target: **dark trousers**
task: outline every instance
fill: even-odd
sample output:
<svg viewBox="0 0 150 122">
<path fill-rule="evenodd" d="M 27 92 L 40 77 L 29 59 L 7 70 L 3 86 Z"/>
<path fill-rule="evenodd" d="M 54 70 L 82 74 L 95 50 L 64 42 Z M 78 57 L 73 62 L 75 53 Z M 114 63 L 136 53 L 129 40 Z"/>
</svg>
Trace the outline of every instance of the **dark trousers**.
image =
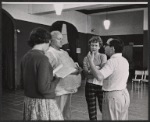
<svg viewBox="0 0 150 122">
<path fill-rule="evenodd" d="M 102 87 L 103 86 L 97 85 L 90 83 L 87 82 L 85 88 L 85 95 L 87 103 L 89 116 L 90 120 L 97 120 L 97 115 L 96 102 L 96 98 L 98 98 L 98 102 L 100 111 L 102 112 L 102 106 L 103 94 Z"/>
</svg>

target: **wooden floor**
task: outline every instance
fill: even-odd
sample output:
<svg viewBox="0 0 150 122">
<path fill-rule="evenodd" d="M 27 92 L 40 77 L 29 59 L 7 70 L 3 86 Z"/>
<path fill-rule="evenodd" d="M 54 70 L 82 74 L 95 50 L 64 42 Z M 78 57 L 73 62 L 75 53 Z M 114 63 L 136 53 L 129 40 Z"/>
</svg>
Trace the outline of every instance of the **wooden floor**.
<svg viewBox="0 0 150 122">
<path fill-rule="evenodd" d="M 148 83 L 144 83 L 138 84 L 137 82 L 133 84 L 131 83 L 133 82 L 128 82 L 128 88 L 130 95 L 130 99 L 129 116 L 129 120 L 148 120 L 148 87 L 149 87 Z M 23 108 L 23 100 L 24 96 L 23 95 L 23 91 L 19 90 L 15 91 L 7 91 L 3 92 L 2 99 L 2 120 L 22 120 Z M 71 105 L 72 109 L 72 115 L 71 119 L 74 120 L 89 120 L 88 115 L 87 109 L 87 105 L 85 100 L 84 91 L 84 81 L 83 81 L 82 85 L 77 93 L 73 94 L 72 99 Z M 98 109 L 98 120 L 102 120 L 102 116 Z"/>
</svg>

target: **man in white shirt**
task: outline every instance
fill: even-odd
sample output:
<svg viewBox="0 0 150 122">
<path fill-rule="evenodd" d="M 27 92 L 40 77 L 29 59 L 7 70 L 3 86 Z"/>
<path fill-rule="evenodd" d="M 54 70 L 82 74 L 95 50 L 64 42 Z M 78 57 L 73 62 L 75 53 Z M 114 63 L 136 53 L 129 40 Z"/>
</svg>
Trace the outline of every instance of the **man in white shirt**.
<svg viewBox="0 0 150 122">
<path fill-rule="evenodd" d="M 91 71 L 98 81 L 104 80 L 102 90 L 103 88 L 104 92 L 102 107 L 102 119 L 105 120 L 128 120 L 128 110 L 130 102 L 130 99 L 128 91 L 126 87 L 129 74 L 129 64 L 127 60 L 122 56 L 123 44 L 124 43 L 120 40 L 114 39 L 112 38 L 107 41 L 105 48 L 105 54 L 109 56 L 110 58 L 105 64 L 103 68 L 99 70 L 96 68 L 93 62 L 94 58 L 94 54 L 89 53 L 88 55 L 88 59 L 90 63 Z"/>
<path fill-rule="evenodd" d="M 81 70 L 79 66 L 76 65 L 76 64 L 66 51 L 65 51 L 61 49 L 62 45 L 63 38 L 62 34 L 58 31 L 52 31 L 51 34 L 52 38 L 51 42 L 52 41 L 50 46 L 48 50 L 45 55 L 48 57 L 49 61 L 53 68 L 54 69 L 58 68 L 61 64 L 62 65 L 64 66 L 62 68 L 66 69 L 64 70 L 69 70 L 70 68 L 75 69 L 73 73 L 70 74 L 65 77 L 60 79 L 59 83 L 57 84 L 55 92 L 56 94 L 56 100 L 60 109 L 61 110 L 65 120 L 70 120 L 71 118 L 71 110 L 70 102 L 71 94 L 77 92 L 78 88 L 81 84 L 81 73 L 80 75 Z"/>
</svg>

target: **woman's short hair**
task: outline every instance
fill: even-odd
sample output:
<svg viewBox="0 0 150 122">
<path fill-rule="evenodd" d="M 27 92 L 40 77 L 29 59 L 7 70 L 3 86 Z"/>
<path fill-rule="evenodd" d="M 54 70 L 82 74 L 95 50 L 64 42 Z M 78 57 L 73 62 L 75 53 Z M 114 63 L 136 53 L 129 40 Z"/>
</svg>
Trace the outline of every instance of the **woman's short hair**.
<svg viewBox="0 0 150 122">
<path fill-rule="evenodd" d="M 50 39 L 51 41 L 51 36 L 49 31 L 43 28 L 39 27 L 37 28 L 35 28 L 31 31 L 30 36 L 28 41 L 28 45 L 32 47 L 35 45 L 45 43 L 49 43 Z"/>
<path fill-rule="evenodd" d="M 93 36 L 89 39 L 88 44 L 90 45 L 92 43 L 99 43 L 100 48 L 102 45 L 103 47 L 103 42 L 100 36 Z"/>
</svg>

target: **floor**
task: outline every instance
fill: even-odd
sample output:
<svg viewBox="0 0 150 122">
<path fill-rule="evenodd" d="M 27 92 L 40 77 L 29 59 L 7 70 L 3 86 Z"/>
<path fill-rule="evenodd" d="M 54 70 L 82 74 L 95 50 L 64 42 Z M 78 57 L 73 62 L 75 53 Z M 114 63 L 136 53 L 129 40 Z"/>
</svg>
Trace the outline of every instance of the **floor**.
<svg viewBox="0 0 150 122">
<path fill-rule="evenodd" d="M 140 83 L 134 82 L 136 83 L 128 82 L 127 88 L 129 91 L 130 96 L 130 100 L 129 115 L 129 120 L 148 120 L 148 85 L 149 87 L 148 83 Z M 22 120 L 22 116 L 23 112 L 22 113 L 23 107 L 23 100 L 24 96 L 23 95 L 23 91 L 19 90 L 11 92 L 13 91 L 7 91 L 3 92 L 2 99 L 2 120 Z M 87 105 L 85 100 L 84 91 L 85 81 L 83 80 L 82 84 L 77 93 L 73 94 L 71 103 L 72 111 L 72 115 L 71 119 L 74 120 L 89 120 L 87 109 Z M 98 111 L 98 120 L 102 120 L 102 116 L 99 110 Z"/>
</svg>

